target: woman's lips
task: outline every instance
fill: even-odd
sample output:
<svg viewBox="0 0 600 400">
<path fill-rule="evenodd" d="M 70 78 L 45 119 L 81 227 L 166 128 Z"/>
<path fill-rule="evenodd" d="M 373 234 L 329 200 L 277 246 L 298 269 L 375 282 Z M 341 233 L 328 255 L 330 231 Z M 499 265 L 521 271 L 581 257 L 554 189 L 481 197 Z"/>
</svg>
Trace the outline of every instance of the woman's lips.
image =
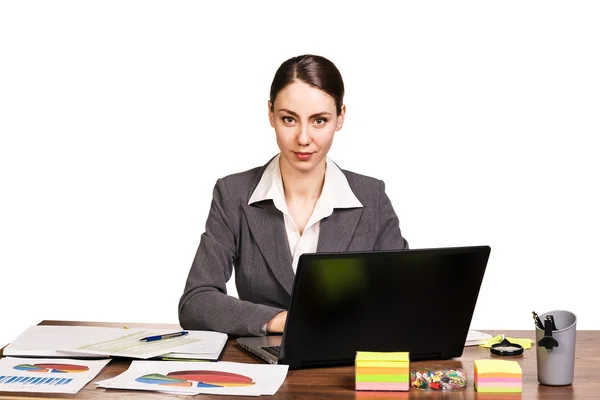
<svg viewBox="0 0 600 400">
<path fill-rule="evenodd" d="M 313 153 L 299 152 L 294 152 L 298 160 L 305 161 L 309 160 L 312 157 Z"/>
</svg>

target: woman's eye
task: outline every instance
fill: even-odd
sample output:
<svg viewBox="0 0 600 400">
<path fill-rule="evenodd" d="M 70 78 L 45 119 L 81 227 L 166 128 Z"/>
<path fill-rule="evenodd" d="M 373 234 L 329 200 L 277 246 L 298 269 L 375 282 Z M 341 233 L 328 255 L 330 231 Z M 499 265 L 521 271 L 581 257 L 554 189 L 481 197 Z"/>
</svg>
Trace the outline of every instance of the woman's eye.
<svg viewBox="0 0 600 400">
<path fill-rule="evenodd" d="M 319 125 L 323 125 L 328 121 L 324 118 L 316 118 L 315 121 L 316 124 Z"/>
<path fill-rule="evenodd" d="M 294 120 L 292 117 L 287 116 L 282 118 L 283 122 L 287 124 L 291 124 L 295 121 Z"/>
</svg>

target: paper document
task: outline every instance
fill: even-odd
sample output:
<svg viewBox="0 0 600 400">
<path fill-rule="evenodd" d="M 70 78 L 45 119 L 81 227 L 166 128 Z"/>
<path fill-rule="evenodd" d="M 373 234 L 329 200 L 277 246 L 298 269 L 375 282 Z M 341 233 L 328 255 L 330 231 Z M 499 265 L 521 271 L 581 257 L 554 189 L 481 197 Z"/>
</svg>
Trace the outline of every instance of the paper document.
<svg viewBox="0 0 600 400">
<path fill-rule="evenodd" d="M 124 331 L 116 328 L 72 326 L 31 326 L 4 349 L 4 355 L 9 356 L 83 357 L 93 357 L 98 358 L 98 354 L 87 354 L 80 352 L 75 353 L 71 352 L 59 351 L 58 349 L 72 345 L 79 346 L 102 340 L 114 334 L 115 330 L 120 331 Z"/>
<path fill-rule="evenodd" d="M 128 329 L 130 330 L 124 330 L 118 334 L 119 336 L 111 339 L 72 348 L 62 348 L 62 350 L 73 352 L 93 353 L 101 355 L 106 355 L 145 359 L 162 355 L 170 352 L 183 346 L 200 341 L 187 335 L 169 339 L 148 342 L 139 340 L 145 337 L 157 335 L 161 332 L 146 330 Z"/>
<path fill-rule="evenodd" d="M 284 365 L 251 364 L 228 362 L 179 362 L 157 361 L 133 361 L 128 370 L 113 379 L 98 382 L 100 387 L 104 387 L 112 389 L 125 389 L 155 391 L 184 394 L 211 394 L 249 396 L 274 395 L 283 383 L 287 374 L 288 366 Z"/>
<path fill-rule="evenodd" d="M 188 359 L 194 359 L 217 360 L 226 344 L 229 335 L 220 332 L 204 331 L 189 331 L 189 336 L 200 340 L 199 341 L 178 348 L 177 352 L 173 352 L 165 354 L 161 357 Z"/>
<path fill-rule="evenodd" d="M 111 360 L 86 360 L 64 359 L 19 358 L 8 357 L 0 359 L 0 391 L 23 392 L 64 393 L 76 393 L 95 377 Z"/>
<path fill-rule="evenodd" d="M 4 349 L 4 354 L 8 356 L 47 356 L 70 357 L 90 357 L 117 356 L 146 359 L 176 352 L 188 354 L 188 358 L 198 358 L 198 354 L 214 359 L 218 358 L 227 340 L 227 335 L 223 333 L 198 331 L 189 331 L 188 335 L 174 338 L 149 342 L 138 341 L 143 337 L 168 333 L 174 331 L 167 329 L 151 329 L 137 328 L 129 329 L 83 326 L 42 326 L 31 326 L 21 335 Z"/>
<path fill-rule="evenodd" d="M 492 335 L 485 333 L 473 330 L 469 330 L 465 345 L 466 346 L 472 346 L 486 343 L 491 337 L 492 339 Z"/>
</svg>

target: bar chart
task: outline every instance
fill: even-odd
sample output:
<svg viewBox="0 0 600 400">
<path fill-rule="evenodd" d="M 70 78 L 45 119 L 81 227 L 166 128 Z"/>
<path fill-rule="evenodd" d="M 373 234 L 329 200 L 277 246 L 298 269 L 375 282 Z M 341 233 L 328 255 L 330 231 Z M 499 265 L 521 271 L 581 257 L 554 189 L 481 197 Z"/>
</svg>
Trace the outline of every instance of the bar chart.
<svg viewBox="0 0 600 400">
<path fill-rule="evenodd" d="M 56 385 L 67 385 L 73 380 L 72 378 L 46 377 L 22 376 L 0 376 L 0 385 Z"/>
</svg>

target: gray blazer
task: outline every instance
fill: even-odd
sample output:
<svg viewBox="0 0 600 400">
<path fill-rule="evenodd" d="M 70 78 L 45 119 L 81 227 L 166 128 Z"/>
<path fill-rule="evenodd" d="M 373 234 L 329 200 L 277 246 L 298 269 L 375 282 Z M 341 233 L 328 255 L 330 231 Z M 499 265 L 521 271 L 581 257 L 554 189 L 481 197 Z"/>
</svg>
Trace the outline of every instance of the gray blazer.
<svg viewBox="0 0 600 400">
<path fill-rule="evenodd" d="M 183 329 L 220 331 L 235 336 L 256 336 L 261 334 L 261 328 L 277 314 L 289 307 L 292 286 L 295 277 L 282 213 L 268 200 L 248 205 L 248 201 L 258 184 L 267 165 L 219 179 L 215 186 L 209 216 L 179 304 L 179 320 Z M 401 234 L 398 219 L 386 194 L 383 181 L 347 171 L 343 171 L 353 191 L 362 204 L 364 208 L 335 209 L 332 215 L 321 220 L 317 251 L 325 252 L 384 250 L 408 248 L 408 244 Z M 226 283 L 231 277 L 235 265 L 235 283 L 240 299 L 226 295 Z"/>
</svg>

